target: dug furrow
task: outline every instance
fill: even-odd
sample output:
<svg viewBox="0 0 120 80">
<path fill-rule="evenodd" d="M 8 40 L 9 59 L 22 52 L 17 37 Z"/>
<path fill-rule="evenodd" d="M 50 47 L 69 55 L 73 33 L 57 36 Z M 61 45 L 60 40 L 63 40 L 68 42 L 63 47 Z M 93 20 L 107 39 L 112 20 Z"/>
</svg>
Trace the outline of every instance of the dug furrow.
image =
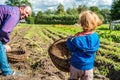
<svg viewBox="0 0 120 80">
<path fill-rule="evenodd" d="M 57 36 L 54 34 L 48 31 L 44 28 L 43 30 L 42 28 L 43 33 L 54 41 L 58 40 L 59 38 L 60 40 L 59 36 Z"/>
</svg>

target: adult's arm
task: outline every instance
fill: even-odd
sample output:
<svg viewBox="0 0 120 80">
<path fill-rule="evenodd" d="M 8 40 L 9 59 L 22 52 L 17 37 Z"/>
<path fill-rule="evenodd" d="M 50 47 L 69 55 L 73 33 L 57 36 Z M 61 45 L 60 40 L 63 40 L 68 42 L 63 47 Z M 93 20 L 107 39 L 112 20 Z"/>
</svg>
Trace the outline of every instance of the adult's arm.
<svg viewBox="0 0 120 80">
<path fill-rule="evenodd" d="M 14 27 L 16 26 L 19 20 L 18 16 L 16 15 L 9 15 L 5 20 L 1 30 L 0 31 L 0 38 L 1 40 L 5 45 L 8 41 L 9 43 L 9 36 Z"/>
</svg>

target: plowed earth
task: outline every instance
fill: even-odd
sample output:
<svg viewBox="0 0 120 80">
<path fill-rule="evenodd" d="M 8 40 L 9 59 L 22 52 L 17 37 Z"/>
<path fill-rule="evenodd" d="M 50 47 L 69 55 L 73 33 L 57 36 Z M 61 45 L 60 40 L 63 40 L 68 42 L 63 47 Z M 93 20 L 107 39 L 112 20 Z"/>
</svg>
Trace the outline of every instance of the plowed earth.
<svg viewBox="0 0 120 80">
<path fill-rule="evenodd" d="M 53 34 L 53 33 L 48 32 L 45 28 L 41 28 L 37 27 L 35 28 L 30 26 L 24 27 L 17 26 L 11 34 L 10 38 L 10 42 L 8 43 L 12 48 L 12 50 L 24 50 L 26 55 L 26 57 L 24 61 L 22 62 L 10 62 L 9 60 L 9 63 L 13 70 L 17 71 L 15 72 L 20 72 L 25 73 L 21 76 L 8 76 L 6 77 L 0 76 L 0 80 L 67 80 L 69 77 L 69 73 L 68 73 L 61 71 L 55 67 L 50 58 L 48 54 L 48 50 L 49 46 L 57 40 L 61 38 L 61 36 Z M 94 76 L 94 79 L 97 80 L 108 80 L 103 76 L 102 76 L 99 74 L 98 74 Z M 32 33 L 33 34 L 29 36 L 30 33 Z M 55 36 L 51 36 L 51 34 L 53 35 Z M 47 34 L 49 33 L 50 35 Z M 34 30 L 31 30 L 32 29 Z M 34 32 L 31 32 L 32 31 Z"/>
</svg>

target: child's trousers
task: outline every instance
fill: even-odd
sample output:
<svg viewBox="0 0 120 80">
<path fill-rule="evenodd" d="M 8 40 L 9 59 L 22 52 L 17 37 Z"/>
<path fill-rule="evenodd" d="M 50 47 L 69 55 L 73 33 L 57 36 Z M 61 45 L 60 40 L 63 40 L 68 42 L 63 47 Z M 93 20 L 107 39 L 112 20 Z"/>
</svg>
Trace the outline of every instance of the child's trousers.
<svg viewBox="0 0 120 80">
<path fill-rule="evenodd" d="M 83 80 L 93 80 L 93 69 L 87 70 L 81 70 L 74 68 L 76 67 L 70 66 L 70 76 L 69 80 L 80 80 L 78 79 Z"/>
</svg>

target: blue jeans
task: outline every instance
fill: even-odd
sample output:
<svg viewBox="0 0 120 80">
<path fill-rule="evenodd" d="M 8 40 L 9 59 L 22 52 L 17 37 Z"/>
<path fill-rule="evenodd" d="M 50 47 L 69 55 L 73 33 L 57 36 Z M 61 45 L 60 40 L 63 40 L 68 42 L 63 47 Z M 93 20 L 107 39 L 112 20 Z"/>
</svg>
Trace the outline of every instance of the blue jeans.
<svg viewBox="0 0 120 80">
<path fill-rule="evenodd" d="M 6 53 L 6 49 L 4 45 L 5 44 L 2 44 L 1 40 L 0 42 L 0 68 L 2 72 L 3 73 L 1 74 L 6 76 L 12 74 L 13 71 L 12 70 L 9 64 L 8 65 L 8 61 Z"/>
</svg>

